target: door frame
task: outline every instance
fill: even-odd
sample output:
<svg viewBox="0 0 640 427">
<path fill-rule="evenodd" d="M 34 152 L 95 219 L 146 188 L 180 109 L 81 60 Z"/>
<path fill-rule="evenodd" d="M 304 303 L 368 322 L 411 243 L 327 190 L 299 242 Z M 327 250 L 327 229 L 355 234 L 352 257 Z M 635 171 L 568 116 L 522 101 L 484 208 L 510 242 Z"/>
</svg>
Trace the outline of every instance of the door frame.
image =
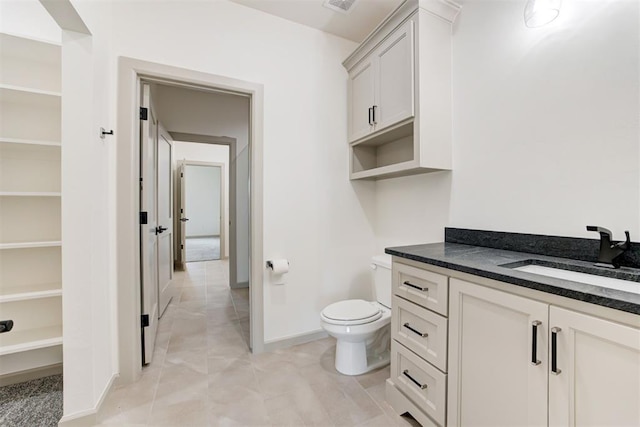
<svg viewBox="0 0 640 427">
<path fill-rule="evenodd" d="M 116 152 L 115 164 L 116 178 L 116 261 L 115 273 L 117 284 L 118 351 L 119 383 L 135 382 L 141 376 L 140 308 L 139 211 L 139 113 L 139 94 L 140 80 L 156 80 L 177 86 L 194 87 L 206 90 L 242 95 L 250 97 L 249 137 L 250 187 L 250 258 L 249 265 L 251 318 L 250 323 L 250 346 L 253 353 L 264 352 L 263 253 L 263 112 L 264 89 L 263 85 L 217 75 L 126 57 L 118 57 L 118 74 Z"/>
<path fill-rule="evenodd" d="M 188 160 L 179 161 L 186 166 L 193 166 L 216 167 L 220 168 L 221 174 L 219 192 L 220 190 L 220 205 L 221 209 L 219 221 L 220 233 L 220 260 L 228 258 L 229 254 L 225 252 L 226 237 L 225 228 L 226 215 L 225 214 L 226 203 L 225 198 L 225 188 L 226 182 L 225 175 L 226 169 L 224 163 L 214 162 L 207 162 Z M 229 203 L 229 218 L 235 218 L 235 206 L 232 211 L 231 203 Z M 176 208 L 180 205 L 176 204 Z M 218 145 L 224 145 L 223 143 Z M 187 262 L 183 260 L 183 262 Z"/>
</svg>

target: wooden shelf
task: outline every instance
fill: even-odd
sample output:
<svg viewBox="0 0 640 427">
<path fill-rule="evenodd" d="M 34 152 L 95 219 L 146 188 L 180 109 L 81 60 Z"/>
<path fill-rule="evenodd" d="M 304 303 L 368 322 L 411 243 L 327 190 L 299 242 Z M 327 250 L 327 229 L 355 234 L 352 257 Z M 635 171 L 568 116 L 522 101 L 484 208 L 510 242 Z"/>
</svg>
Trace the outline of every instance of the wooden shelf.
<svg viewBox="0 0 640 427">
<path fill-rule="evenodd" d="M 11 243 L 0 243 L 0 250 L 17 249 L 39 248 L 46 247 L 60 247 L 63 243 L 60 241 L 44 241 L 42 242 L 33 242 Z"/>
<path fill-rule="evenodd" d="M 0 92 L 5 100 L 7 100 L 10 102 L 15 101 L 18 97 L 23 96 L 19 94 L 42 96 L 57 98 L 61 98 L 61 92 L 48 91 L 34 88 L 3 84 L 0 83 Z"/>
<path fill-rule="evenodd" d="M 6 192 L 0 191 L 0 197 L 61 197 L 61 192 Z"/>
<path fill-rule="evenodd" d="M 62 345 L 62 325 L 19 331 L 12 331 L 0 334 L 0 356 L 32 350 Z"/>
<path fill-rule="evenodd" d="M 0 303 L 5 303 L 10 302 L 44 298 L 57 297 L 62 295 L 62 283 L 47 283 L 45 284 L 41 284 L 21 286 L 10 287 L 0 290 Z"/>
<path fill-rule="evenodd" d="M 14 138 L 0 137 L 0 143 L 9 144 L 19 144 L 40 146 L 57 147 L 61 147 L 61 142 L 57 141 L 37 140 L 26 139 Z"/>
</svg>

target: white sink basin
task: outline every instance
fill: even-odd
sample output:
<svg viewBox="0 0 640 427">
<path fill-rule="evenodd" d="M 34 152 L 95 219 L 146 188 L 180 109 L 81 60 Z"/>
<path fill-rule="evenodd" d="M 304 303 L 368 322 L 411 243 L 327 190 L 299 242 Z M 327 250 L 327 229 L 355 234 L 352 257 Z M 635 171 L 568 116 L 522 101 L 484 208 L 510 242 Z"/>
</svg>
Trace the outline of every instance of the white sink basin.
<svg viewBox="0 0 640 427">
<path fill-rule="evenodd" d="M 623 291 L 640 295 L 640 283 L 636 282 L 584 273 L 565 270 L 537 265 L 526 265 L 512 269 L 516 270 L 556 278 L 608 288 Z"/>
</svg>

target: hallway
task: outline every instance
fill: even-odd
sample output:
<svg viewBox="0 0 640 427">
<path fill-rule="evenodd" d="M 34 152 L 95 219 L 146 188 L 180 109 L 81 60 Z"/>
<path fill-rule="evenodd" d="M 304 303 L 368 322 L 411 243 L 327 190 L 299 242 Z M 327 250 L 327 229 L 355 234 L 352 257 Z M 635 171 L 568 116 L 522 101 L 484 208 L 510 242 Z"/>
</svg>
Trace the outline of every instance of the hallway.
<svg viewBox="0 0 640 427">
<path fill-rule="evenodd" d="M 107 398 L 99 415 L 101 425 L 178 426 L 376 426 L 417 425 L 412 419 L 395 415 L 384 399 L 384 384 L 389 375 L 389 367 L 358 377 L 340 376 L 333 367 L 335 342 L 329 338 L 269 353 L 252 355 L 247 347 L 249 318 L 248 289 L 232 290 L 228 288 L 228 264 L 225 260 L 187 264 L 187 272 L 176 272 L 174 280 L 175 295 L 159 325 L 157 344 L 152 364 L 144 369 L 141 380 L 129 386 L 115 387 Z"/>
</svg>

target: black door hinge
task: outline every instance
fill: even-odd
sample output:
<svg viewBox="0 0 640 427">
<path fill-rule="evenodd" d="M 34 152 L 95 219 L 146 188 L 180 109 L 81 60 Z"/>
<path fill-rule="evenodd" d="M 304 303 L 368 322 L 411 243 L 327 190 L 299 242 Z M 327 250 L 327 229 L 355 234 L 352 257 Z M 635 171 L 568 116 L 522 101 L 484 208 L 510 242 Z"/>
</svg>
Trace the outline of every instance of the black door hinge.
<svg viewBox="0 0 640 427">
<path fill-rule="evenodd" d="M 184 245 L 181 244 L 181 249 L 184 249 Z"/>
<path fill-rule="evenodd" d="M 148 108 L 144 107 L 140 107 L 140 119 L 143 120 L 148 120 Z"/>
<path fill-rule="evenodd" d="M 183 178 L 184 176 L 183 172 L 182 174 L 181 172 L 180 177 Z"/>
<path fill-rule="evenodd" d="M 148 327 L 149 325 L 149 316 L 148 314 L 144 314 L 142 315 L 141 316 L 141 327 Z"/>
<path fill-rule="evenodd" d="M 146 212 L 140 212 L 140 224 L 143 225 L 148 224 L 148 213 Z"/>
</svg>

